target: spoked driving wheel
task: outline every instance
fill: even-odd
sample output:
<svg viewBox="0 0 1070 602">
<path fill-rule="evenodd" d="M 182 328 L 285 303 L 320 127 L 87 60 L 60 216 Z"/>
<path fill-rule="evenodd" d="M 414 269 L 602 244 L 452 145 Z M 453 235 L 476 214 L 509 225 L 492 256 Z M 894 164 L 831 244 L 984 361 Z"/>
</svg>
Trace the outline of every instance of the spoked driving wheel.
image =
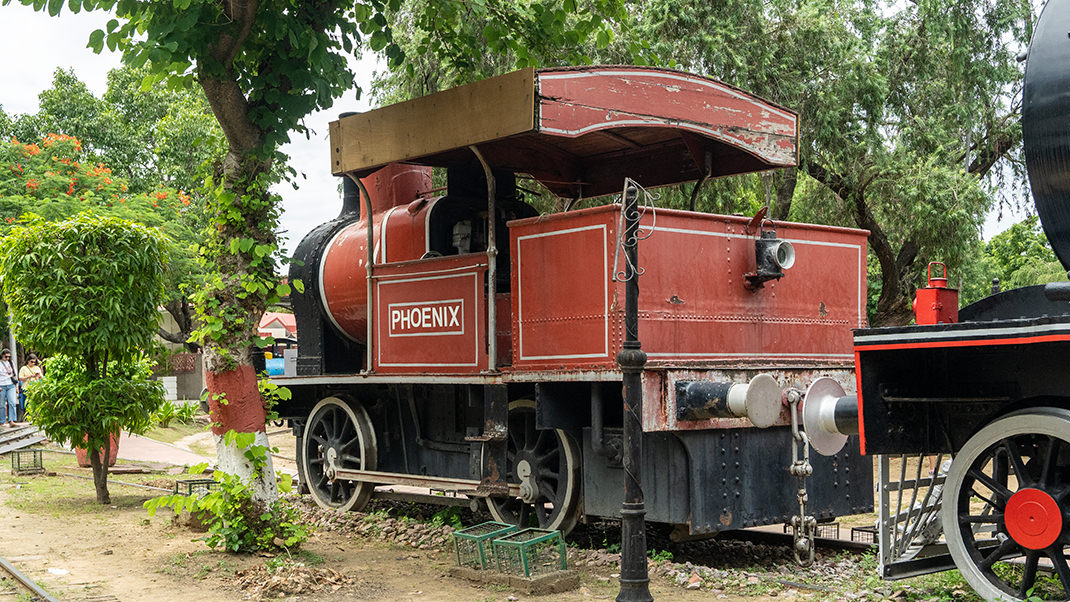
<svg viewBox="0 0 1070 602">
<path fill-rule="evenodd" d="M 312 497 L 319 506 L 344 511 L 358 511 L 370 500 L 375 484 L 335 478 L 334 471 L 339 468 L 359 470 L 375 470 L 377 462 L 377 443 L 372 423 L 362 406 L 356 403 L 351 404 L 337 397 L 329 397 L 319 402 L 310 414 L 302 440 L 302 449 L 299 455 Z"/>
<path fill-rule="evenodd" d="M 562 429 L 537 430 L 535 422 L 535 404 L 533 400 L 524 399 L 510 402 L 508 420 L 507 459 L 507 480 L 512 484 L 520 484 L 521 496 L 511 498 L 488 498 L 488 507 L 495 520 L 520 526 L 559 530 L 566 533 L 574 527 L 581 513 L 580 480 L 580 454 L 574 439 Z"/>
<path fill-rule="evenodd" d="M 955 457 L 945 485 L 942 522 L 949 550 L 963 576 L 980 595 L 989 601 L 1046 600 L 1070 600 L 1070 567 L 1066 554 L 1070 539 L 1070 439 L 1070 411 L 1052 408 L 1038 408 L 1012 414 L 993 422 L 971 437 Z"/>
</svg>

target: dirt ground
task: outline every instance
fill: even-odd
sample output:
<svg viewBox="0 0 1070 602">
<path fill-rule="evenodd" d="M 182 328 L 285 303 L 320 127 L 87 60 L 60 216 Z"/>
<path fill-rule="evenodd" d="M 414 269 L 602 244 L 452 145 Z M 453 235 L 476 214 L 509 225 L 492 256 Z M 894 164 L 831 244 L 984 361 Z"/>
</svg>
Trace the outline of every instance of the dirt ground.
<svg viewBox="0 0 1070 602">
<path fill-rule="evenodd" d="M 237 586 L 236 571 L 263 565 L 273 559 L 209 551 L 202 542 L 190 540 L 199 534 L 172 524 L 169 513 L 150 518 L 140 504 L 153 493 L 112 484 L 113 505 L 101 508 L 93 502 L 92 482 L 61 476 L 17 476 L 0 475 L 0 555 L 61 600 L 110 600 L 156 602 L 191 602 L 254 599 Z M 323 558 L 323 565 L 350 577 L 354 583 L 325 593 L 277 598 L 291 600 L 407 600 L 484 601 L 539 599 L 499 585 L 478 585 L 446 576 L 453 559 L 448 550 L 415 550 L 407 547 L 328 532 L 315 534 L 304 546 L 312 558 Z M 614 598 L 617 592 L 614 566 L 600 571 L 583 567 L 579 590 L 540 598 L 567 601 Z M 666 600 L 712 599 L 709 592 L 691 592 L 655 578 L 650 586 L 656 598 Z M 14 594 L 0 582 L 0 601 Z M 78 470 L 68 466 L 59 466 L 60 471 Z M 133 479 L 126 475 L 115 475 L 113 479 Z M 792 599 L 781 592 L 776 600 Z M 726 595 L 728 601 L 744 599 Z M 773 599 L 749 597 L 750 601 Z"/>
</svg>

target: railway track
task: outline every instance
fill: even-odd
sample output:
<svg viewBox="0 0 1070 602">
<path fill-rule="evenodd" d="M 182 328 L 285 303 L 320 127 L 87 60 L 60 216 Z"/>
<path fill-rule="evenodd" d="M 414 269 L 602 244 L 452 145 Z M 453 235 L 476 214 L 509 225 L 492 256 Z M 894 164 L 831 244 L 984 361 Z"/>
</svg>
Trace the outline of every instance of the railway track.
<svg viewBox="0 0 1070 602">
<path fill-rule="evenodd" d="M 35 600 L 42 602 L 58 602 L 58 600 L 52 596 L 35 582 L 18 570 L 15 566 L 5 559 L 0 558 L 0 566 L 7 575 L 24 589 L 29 591 Z"/>
</svg>

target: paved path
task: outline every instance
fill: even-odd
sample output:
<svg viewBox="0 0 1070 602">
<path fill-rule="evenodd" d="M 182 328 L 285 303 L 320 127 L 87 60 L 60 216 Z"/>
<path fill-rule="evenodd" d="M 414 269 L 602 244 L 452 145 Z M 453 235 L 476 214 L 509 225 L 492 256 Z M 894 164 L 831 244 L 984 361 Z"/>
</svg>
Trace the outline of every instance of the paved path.
<svg viewBox="0 0 1070 602">
<path fill-rule="evenodd" d="M 189 466 L 204 463 L 213 464 L 211 459 L 167 443 L 160 442 L 149 438 L 123 432 L 120 439 L 118 458 L 132 461 L 159 463 L 181 466 Z"/>
</svg>

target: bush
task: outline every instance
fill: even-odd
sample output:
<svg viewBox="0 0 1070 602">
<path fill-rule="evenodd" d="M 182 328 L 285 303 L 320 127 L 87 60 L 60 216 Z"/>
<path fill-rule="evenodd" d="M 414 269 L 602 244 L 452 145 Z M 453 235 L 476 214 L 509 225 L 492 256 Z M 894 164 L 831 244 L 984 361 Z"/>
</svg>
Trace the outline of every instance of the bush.
<svg viewBox="0 0 1070 602">
<path fill-rule="evenodd" d="M 250 484 L 260 478 L 269 450 L 263 446 L 253 445 L 254 437 L 252 433 L 236 433 L 230 430 L 226 435 L 227 443 L 246 449 L 245 455 L 254 464 L 254 473 L 248 480 L 217 470 L 212 477 L 218 485 L 202 496 L 179 494 L 166 495 L 146 501 L 144 506 L 152 516 L 161 507 L 171 508 L 177 515 L 186 510 L 198 516 L 209 531 L 203 539 L 210 548 L 222 548 L 230 552 L 248 552 L 297 549 L 310 535 L 310 527 L 300 524 L 298 511 L 284 500 L 275 500 L 267 504 L 254 499 Z M 282 492 L 289 492 L 293 486 L 289 474 L 283 474 L 279 488 Z M 197 474 L 204 470 L 205 464 L 190 469 L 190 473 Z"/>
</svg>

